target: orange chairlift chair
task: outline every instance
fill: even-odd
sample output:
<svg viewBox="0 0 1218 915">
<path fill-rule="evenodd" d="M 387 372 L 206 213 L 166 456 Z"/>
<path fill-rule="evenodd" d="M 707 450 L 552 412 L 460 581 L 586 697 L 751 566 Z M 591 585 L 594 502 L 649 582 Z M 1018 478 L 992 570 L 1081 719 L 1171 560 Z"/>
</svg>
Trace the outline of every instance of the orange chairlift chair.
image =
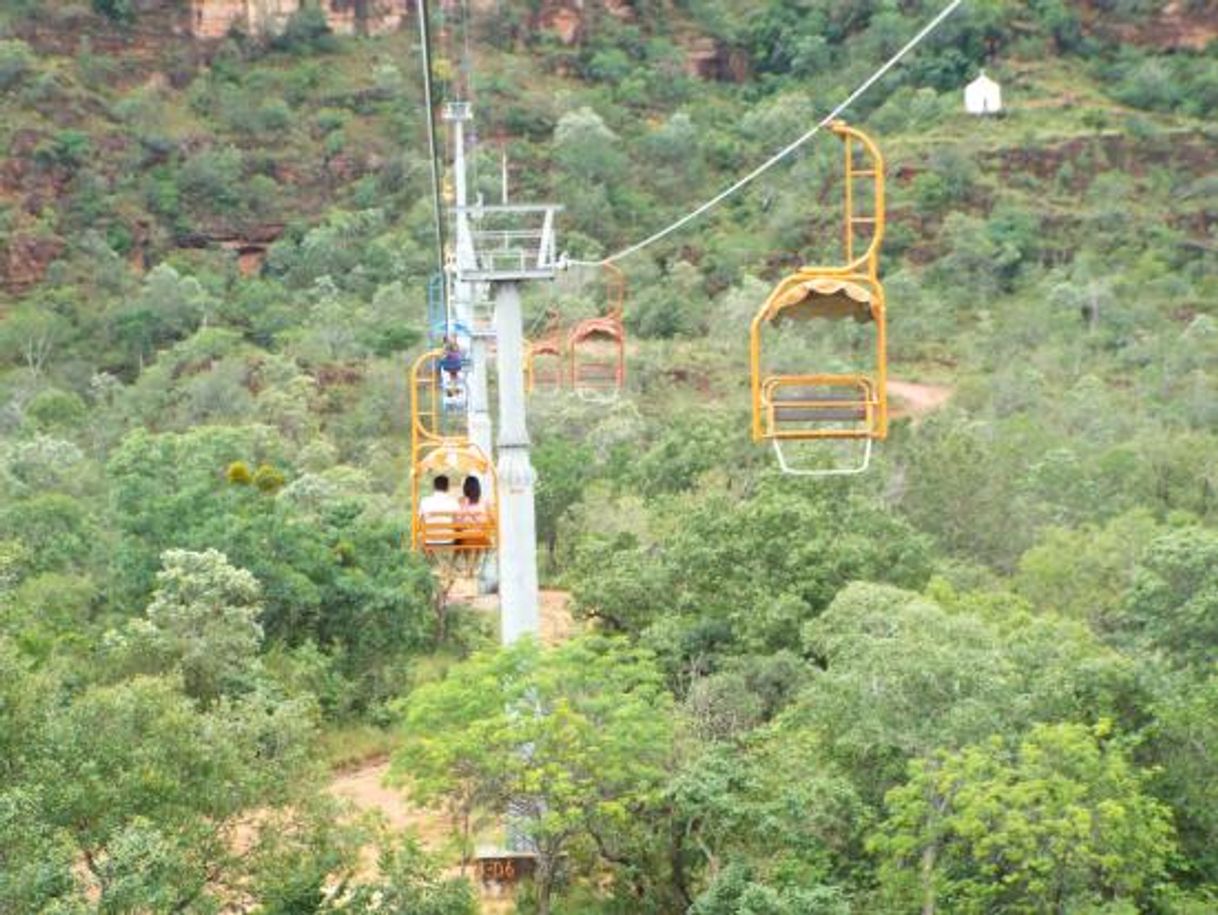
<svg viewBox="0 0 1218 915">
<path fill-rule="evenodd" d="M 466 421 L 464 411 L 455 417 L 445 413 L 441 405 L 439 362 L 444 350 L 436 349 L 423 354 L 413 363 L 410 373 L 411 407 L 411 503 L 412 509 L 411 548 L 432 558 L 468 556 L 475 559 L 496 546 L 498 538 L 498 488 L 493 461 L 468 439 L 468 430 L 460 427 Z M 483 481 L 483 493 L 490 492 L 488 504 L 482 512 L 429 513 L 425 518 L 419 514 L 423 480 L 442 474 L 475 475 Z"/>
<path fill-rule="evenodd" d="M 750 339 L 752 406 L 752 434 L 755 441 L 771 441 L 783 473 L 822 476 L 862 473 L 869 467 L 873 442 L 886 439 L 888 423 L 885 296 L 878 275 L 878 256 L 884 233 L 884 163 L 879 149 L 867 135 L 839 121 L 829 126 L 844 145 L 844 263 L 838 266 L 808 266 L 783 279 L 771 293 L 752 321 Z M 762 330 L 783 320 L 847 319 L 874 326 L 874 358 L 867 367 L 846 373 L 818 373 L 813 366 L 798 374 L 767 369 L 763 363 Z M 854 441 L 862 444 L 861 460 L 852 467 L 796 468 L 783 450 L 787 442 Z M 871 207 L 856 182 L 871 181 Z"/>
<path fill-rule="evenodd" d="M 606 263 L 607 289 L 607 307 L 604 315 L 579 321 L 572 327 L 567 340 L 570 384 L 573 390 L 582 400 L 605 403 L 614 401 L 624 388 L 626 375 L 625 358 L 625 330 L 622 319 L 626 290 L 625 274 L 613 264 Z"/>
<path fill-rule="evenodd" d="M 557 312 L 551 311 L 545 329 L 537 339 L 529 342 L 526 351 L 526 393 L 532 394 L 535 389 L 550 392 L 561 391 L 565 385 L 563 352 L 562 345 L 561 320 Z"/>
</svg>

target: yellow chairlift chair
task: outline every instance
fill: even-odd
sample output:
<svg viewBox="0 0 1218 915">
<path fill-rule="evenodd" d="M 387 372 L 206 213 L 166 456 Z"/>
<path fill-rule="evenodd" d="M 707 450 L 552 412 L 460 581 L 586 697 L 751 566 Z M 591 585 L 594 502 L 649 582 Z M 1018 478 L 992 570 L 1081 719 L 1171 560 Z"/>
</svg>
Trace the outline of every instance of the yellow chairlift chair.
<svg viewBox="0 0 1218 915">
<path fill-rule="evenodd" d="M 753 440 L 771 442 L 783 472 L 814 477 L 862 473 L 869 467 L 873 442 L 886 439 L 888 422 L 885 297 L 878 275 L 878 254 L 884 231 L 884 161 L 870 137 L 840 121 L 829 127 L 842 140 L 845 152 L 844 189 L 844 235 L 845 263 L 838 266 L 808 266 L 783 279 L 771 293 L 752 320 L 750 341 Z M 847 320 L 874 325 L 874 353 L 867 365 L 850 372 L 823 372 L 810 365 L 800 373 L 768 369 L 763 359 L 762 330 L 788 320 Z M 854 441 L 861 443 L 861 457 L 852 467 L 796 467 L 783 448 L 791 442 Z M 860 181 L 872 182 L 869 208 L 856 183 Z"/>
<path fill-rule="evenodd" d="M 411 491 L 412 503 L 412 549 L 432 558 L 465 556 L 474 559 L 496 548 L 498 539 L 498 487 L 493 462 L 475 444 L 463 439 L 449 439 L 425 443 L 412 461 Z M 483 511 L 475 513 L 464 511 L 420 514 L 423 481 L 441 474 L 450 475 L 457 479 L 472 475 L 483 481 L 482 491 L 491 493 L 490 500 Z"/>
<path fill-rule="evenodd" d="M 498 488 L 493 461 L 469 440 L 466 413 L 451 414 L 444 412 L 441 387 L 449 382 L 441 377 L 440 362 L 444 354 L 442 348 L 423 353 L 412 365 L 410 373 L 411 407 L 411 498 L 412 510 L 411 543 L 413 549 L 431 557 L 446 555 L 478 556 L 496 547 L 498 536 Z M 425 517 L 419 514 L 423 481 L 439 474 L 475 475 L 483 482 L 482 492 L 492 494 L 484 512 L 431 513 Z"/>
</svg>

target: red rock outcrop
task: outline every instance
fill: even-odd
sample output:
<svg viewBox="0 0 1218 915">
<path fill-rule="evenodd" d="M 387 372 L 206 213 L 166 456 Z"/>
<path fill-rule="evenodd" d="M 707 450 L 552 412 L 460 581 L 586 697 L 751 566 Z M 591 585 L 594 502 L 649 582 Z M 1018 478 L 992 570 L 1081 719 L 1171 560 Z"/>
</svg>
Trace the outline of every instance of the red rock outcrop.
<svg viewBox="0 0 1218 915">
<path fill-rule="evenodd" d="M 302 0 L 190 0 L 188 32 L 198 40 L 222 39 L 232 28 L 256 35 L 273 35 L 282 31 L 290 17 L 302 7 Z M 409 0 L 325 0 L 321 6 L 331 30 L 341 35 L 386 33 L 399 28 L 408 14 Z"/>
<path fill-rule="evenodd" d="M 3 283 L 11 291 L 18 292 L 27 289 L 41 281 L 49 264 L 61 254 L 65 246 L 64 240 L 56 237 L 33 236 L 14 233 L 8 237 L 3 264 Z"/>
</svg>

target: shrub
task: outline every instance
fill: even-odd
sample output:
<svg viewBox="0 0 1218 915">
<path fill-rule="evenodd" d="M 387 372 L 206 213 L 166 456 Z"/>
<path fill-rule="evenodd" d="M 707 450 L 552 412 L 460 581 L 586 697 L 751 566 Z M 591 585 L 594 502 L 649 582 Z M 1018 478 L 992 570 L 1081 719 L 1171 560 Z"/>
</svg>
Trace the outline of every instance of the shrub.
<svg viewBox="0 0 1218 915">
<path fill-rule="evenodd" d="M 223 212 L 237 208 L 241 201 L 240 190 L 242 174 L 242 155 L 236 148 L 230 147 L 220 150 L 207 150 L 193 157 L 184 164 L 177 178 L 177 187 L 181 197 L 190 205 L 203 210 Z"/>
<path fill-rule="evenodd" d="M 271 45 L 274 49 L 300 54 L 315 52 L 329 52 L 336 49 L 337 43 L 330 29 L 324 13 L 319 7 L 309 5 L 301 8 L 289 17 L 283 32 L 271 40 Z"/>
<path fill-rule="evenodd" d="M 332 108 L 325 108 L 316 113 L 315 123 L 318 130 L 324 134 L 329 134 L 343 127 L 348 119 L 348 115 L 343 110 Z"/>
<path fill-rule="evenodd" d="M 46 165 L 55 165 L 67 167 L 75 167 L 83 163 L 88 156 L 91 144 L 88 135 L 76 130 L 66 129 L 60 131 L 47 143 L 39 147 L 35 154 L 37 160 Z"/>
<path fill-rule="evenodd" d="M 235 485 L 250 485 L 253 481 L 253 476 L 250 471 L 248 465 L 242 461 L 235 461 L 228 466 L 226 473 L 226 477 L 229 483 Z"/>
<path fill-rule="evenodd" d="M 6 90 L 20 83 L 22 79 L 34 69 L 36 59 L 28 44 L 19 40 L 0 41 L 0 91 Z"/>
<path fill-rule="evenodd" d="M 88 410 L 81 398 L 73 392 L 54 389 L 47 389 L 35 396 L 26 410 L 26 418 L 37 428 L 41 430 L 70 429 L 80 424 L 86 417 Z"/>
<path fill-rule="evenodd" d="M 292 121 L 291 111 L 286 102 L 281 99 L 272 99 L 263 103 L 257 112 L 256 125 L 260 132 L 277 132 L 285 130 L 289 127 Z"/>
<path fill-rule="evenodd" d="M 246 186 L 244 196 L 248 210 L 253 216 L 264 217 L 272 215 L 277 211 L 280 195 L 280 189 L 278 184 L 273 178 L 260 174 L 252 177 Z"/>
<path fill-rule="evenodd" d="M 127 24 L 134 22 L 137 14 L 132 0 L 92 0 L 92 7 L 94 11 L 113 22 Z"/>
<path fill-rule="evenodd" d="M 1150 109 L 1172 110 L 1180 101 L 1181 89 L 1179 82 L 1171 71 L 1162 61 L 1155 59 L 1148 59 L 1133 67 L 1120 82 L 1115 93 L 1118 99 L 1135 107 Z"/>
<path fill-rule="evenodd" d="M 273 466 L 264 463 L 258 467 L 253 476 L 253 483 L 259 490 L 265 493 L 273 493 L 282 487 L 286 481 L 284 474 Z"/>
</svg>

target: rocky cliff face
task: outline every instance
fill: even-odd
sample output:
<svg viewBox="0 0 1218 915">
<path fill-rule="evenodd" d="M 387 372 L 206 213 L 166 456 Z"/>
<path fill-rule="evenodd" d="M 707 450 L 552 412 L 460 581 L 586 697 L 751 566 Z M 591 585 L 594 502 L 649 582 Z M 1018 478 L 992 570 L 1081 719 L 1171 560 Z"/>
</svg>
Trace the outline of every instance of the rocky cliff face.
<svg viewBox="0 0 1218 915">
<path fill-rule="evenodd" d="M 196 39 L 205 40 L 221 39 L 234 29 L 255 35 L 275 34 L 282 31 L 290 17 L 302 7 L 302 0 L 190 0 L 186 30 Z M 321 6 L 331 30 L 340 35 L 380 34 L 399 28 L 408 15 L 409 0 L 323 0 Z"/>
<path fill-rule="evenodd" d="M 542 0 L 532 23 L 534 30 L 552 32 L 564 46 L 578 46 L 586 37 L 591 4 L 596 3 L 598 13 L 607 14 L 621 21 L 629 22 L 639 19 L 633 0 Z M 685 41 L 686 70 L 691 76 L 708 80 L 740 82 L 748 78 L 749 70 L 747 55 L 710 36 L 694 36 Z M 494 6 L 493 2 L 481 1 L 481 6 Z"/>
<path fill-rule="evenodd" d="M 15 293 L 20 293 L 39 283 L 43 278 L 48 267 L 65 249 L 65 241 L 57 237 L 39 236 L 11 233 L 5 245 L 0 280 L 6 290 Z"/>
<path fill-rule="evenodd" d="M 1084 16 L 1089 31 L 1101 37 L 1163 50 L 1202 50 L 1218 38 L 1218 0 L 1168 0 L 1160 3 L 1158 11 L 1147 21 L 1136 23 L 1125 23 L 1115 20 L 1106 11 L 1099 9 L 1095 0 L 1083 0 Z"/>
</svg>

